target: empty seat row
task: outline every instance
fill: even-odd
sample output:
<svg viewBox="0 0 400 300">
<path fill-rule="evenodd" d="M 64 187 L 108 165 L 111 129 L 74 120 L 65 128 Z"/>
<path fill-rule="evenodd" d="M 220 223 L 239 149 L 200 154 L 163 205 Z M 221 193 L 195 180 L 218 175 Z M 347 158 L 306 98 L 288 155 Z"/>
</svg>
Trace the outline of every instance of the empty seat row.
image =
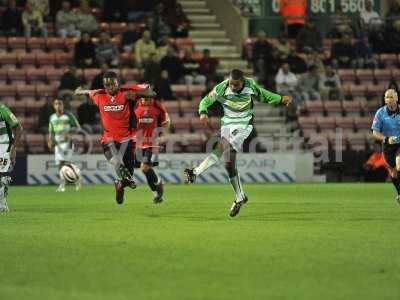
<svg viewBox="0 0 400 300">
<path fill-rule="evenodd" d="M 299 116 L 298 121 L 299 126 L 304 132 L 311 131 L 321 131 L 326 129 L 330 129 L 332 130 L 338 128 L 342 129 L 357 130 L 370 129 L 372 122 L 373 118 L 372 116 L 362 117 L 338 117 L 329 117 Z"/>
<path fill-rule="evenodd" d="M 323 101 L 319 100 L 309 101 L 305 101 L 304 105 L 303 112 L 308 115 L 314 115 L 343 116 L 341 115 L 352 116 L 361 116 L 365 114 L 369 114 L 375 112 L 380 106 L 382 102 L 378 99 L 372 99 L 367 101 L 365 98 L 354 98 L 356 99 L 343 101 L 337 100 L 329 100 Z"/>
</svg>

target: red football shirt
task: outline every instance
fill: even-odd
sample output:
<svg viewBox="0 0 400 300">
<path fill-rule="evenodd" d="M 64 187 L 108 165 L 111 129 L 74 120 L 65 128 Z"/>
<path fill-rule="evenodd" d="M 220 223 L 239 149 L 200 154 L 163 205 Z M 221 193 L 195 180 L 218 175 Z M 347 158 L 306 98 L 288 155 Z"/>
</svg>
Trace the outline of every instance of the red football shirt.
<svg viewBox="0 0 400 300">
<path fill-rule="evenodd" d="M 103 131 L 101 143 L 106 144 L 112 141 L 118 142 L 122 142 L 132 138 L 132 131 L 130 121 L 131 117 L 129 101 L 134 101 L 137 99 L 128 100 L 125 95 L 126 92 L 131 91 L 135 92 L 148 90 L 149 86 L 146 84 L 138 84 L 136 85 L 123 86 L 115 95 L 109 95 L 105 89 L 95 90 L 90 93 L 90 97 L 94 103 L 98 106 L 104 131 Z"/>
<path fill-rule="evenodd" d="M 137 146 L 141 148 L 145 148 L 154 147 L 156 143 L 156 139 L 161 131 L 155 130 L 165 122 L 169 120 L 168 114 L 164 106 L 160 103 L 154 100 L 149 100 L 151 101 L 147 103 L 143 103 L 142 101 L 138 101 L 134 111 L 136 118 L 136 136 Z"/>
</svg>

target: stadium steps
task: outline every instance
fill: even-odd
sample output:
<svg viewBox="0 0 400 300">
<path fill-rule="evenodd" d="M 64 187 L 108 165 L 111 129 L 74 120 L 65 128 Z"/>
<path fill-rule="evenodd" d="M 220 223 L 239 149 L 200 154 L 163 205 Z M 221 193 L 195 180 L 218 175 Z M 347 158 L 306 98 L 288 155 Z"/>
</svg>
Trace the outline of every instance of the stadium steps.
<svg viewBox="0 0 400 300">
<path fill-rule="evenodd" d="M 220 60 L 220 64 L 217 73 L 224 76 L 233 68 L 238 68 L 243 69 L 246 75 L 252 75 L 252 70 L 248 66 L 247 62 L 241 59 L 240 49 L 237 48 L 228 37 L 226 32 L 218 21 L 218 18 L 212 14 L 211 10 L 207 7 L 207 3 L 203 0 L 179 0 L 179 1 L 188 17 L 191 21 L 192 29 L 190 32 L 195 51 L 201 51 L 208 48 L 211 52 L 211 56 L 218 58 Z"/>
</svg>

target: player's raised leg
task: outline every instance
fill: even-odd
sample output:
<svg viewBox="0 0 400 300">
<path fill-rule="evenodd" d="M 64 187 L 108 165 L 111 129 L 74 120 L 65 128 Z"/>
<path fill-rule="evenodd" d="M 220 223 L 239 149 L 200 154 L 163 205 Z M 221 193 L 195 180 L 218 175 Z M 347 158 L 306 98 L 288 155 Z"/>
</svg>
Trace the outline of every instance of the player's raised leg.
<svg viewBox="0 0 400 300">
<path fill-rule="evenodd" d="M 141 169 L 145 176 L 149 187 L 151 191 L 152 191 L 154 195 L 153 202 L 156 203 L 161 203 L 163 200 L 163 184 L 161 180 L 157 175 L 155 171 L 150 164 L 141 162 Z"/>
</svg>

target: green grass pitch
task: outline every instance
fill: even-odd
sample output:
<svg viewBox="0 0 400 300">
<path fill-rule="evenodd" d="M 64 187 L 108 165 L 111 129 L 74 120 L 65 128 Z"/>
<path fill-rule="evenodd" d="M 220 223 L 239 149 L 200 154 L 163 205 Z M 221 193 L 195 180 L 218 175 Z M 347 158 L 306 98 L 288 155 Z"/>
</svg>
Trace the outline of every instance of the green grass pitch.
<svg viewBox="0 0 400 300">
<path fill-rule="evenodd" d="M 237 218 L 228 218 L 228 212 L 232 199 L 232 192 L 229 185 L 166 186 L 166 202 L 157 206 L 152 203 L 152 196 L 145 185 L 126 193 L 126 202 L 121 206 L 115 205 L 113 186 L 83 186 L 82 191 L 76 192 L 71 188 L 62 194 L 55 193 L 55 187 L 11 187 L 9 198 L 10 214 L 0 216 L 0 299 L 147 299 L 208 299 L 212 300 L 229 299 L 319 299 L 400 299 L 400 206 L 395 202 L 393 187 L 389 184 L 267 184 L 244 186 L 250 199 Z"/>
</svg>

